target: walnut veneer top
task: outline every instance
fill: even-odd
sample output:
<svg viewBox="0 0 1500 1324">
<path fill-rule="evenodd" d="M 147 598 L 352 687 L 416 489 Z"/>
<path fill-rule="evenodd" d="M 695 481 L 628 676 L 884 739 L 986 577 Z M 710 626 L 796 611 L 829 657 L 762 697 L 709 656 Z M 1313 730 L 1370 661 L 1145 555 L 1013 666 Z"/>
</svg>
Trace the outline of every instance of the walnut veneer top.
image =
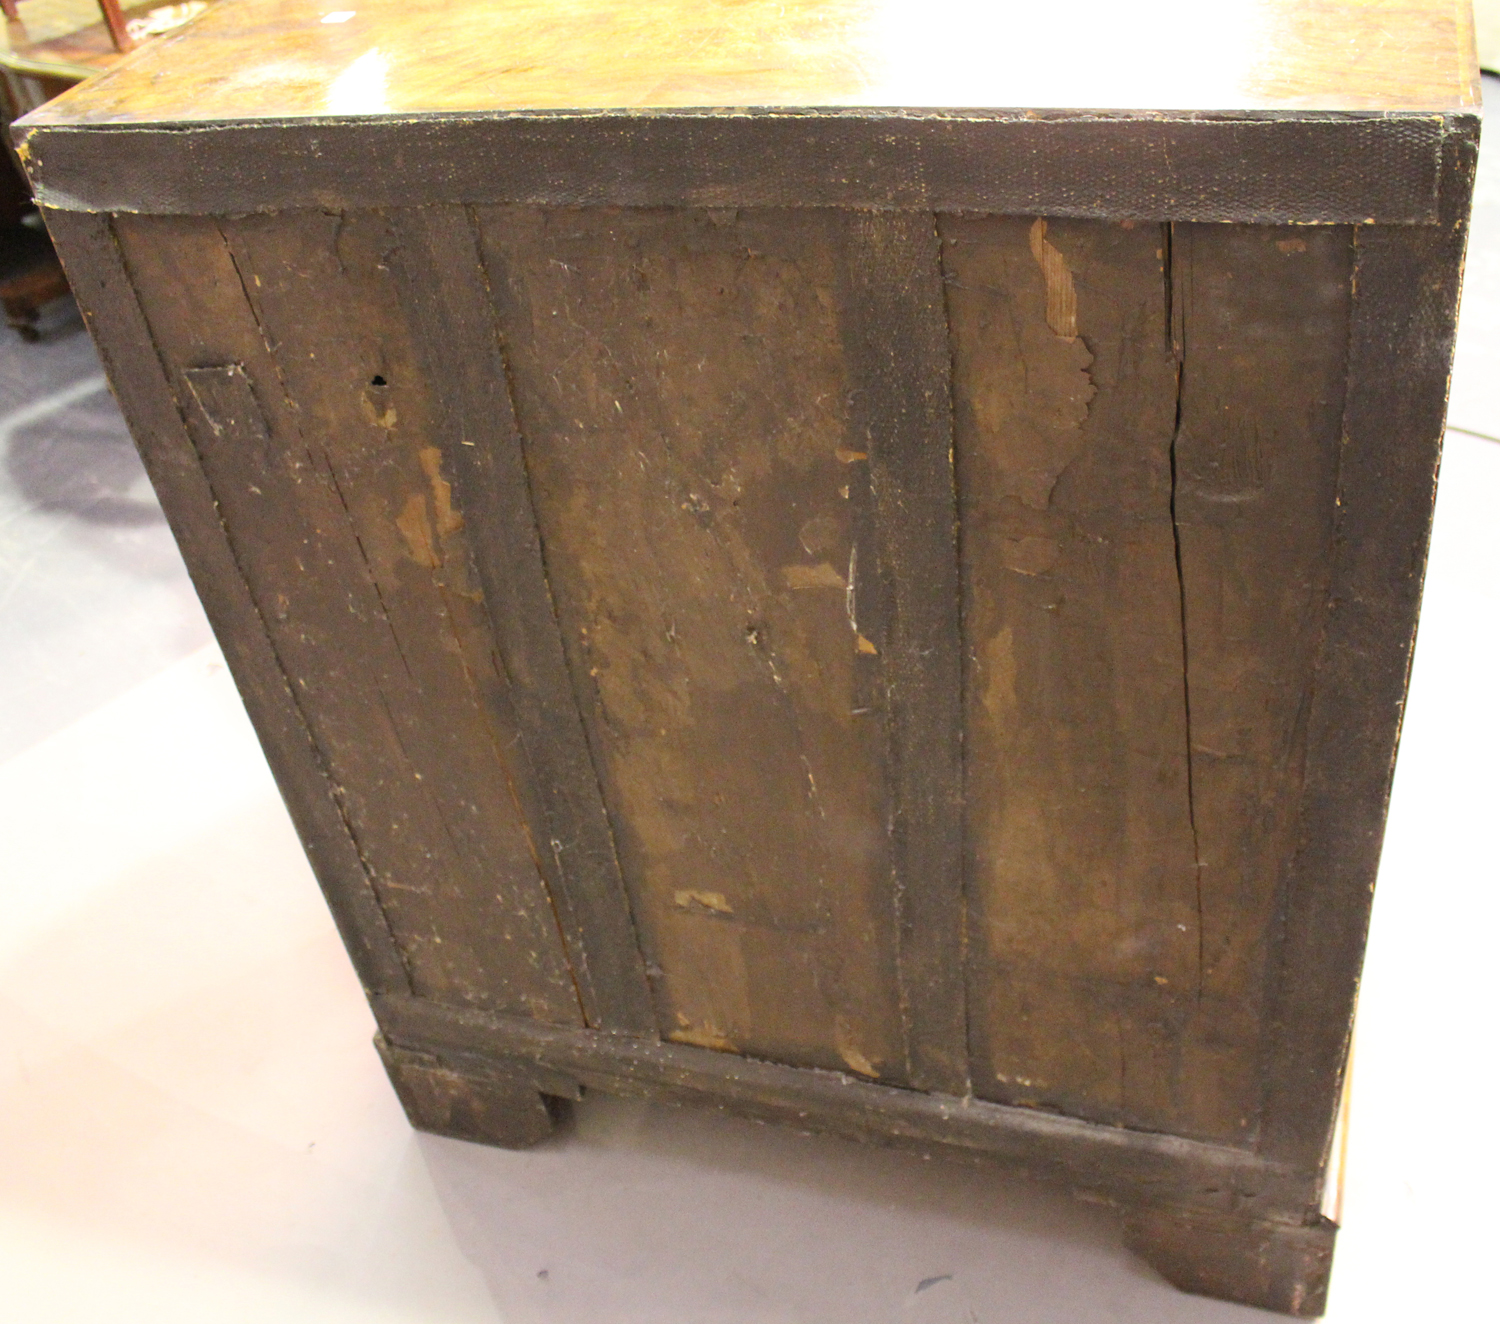
<svg viewBox="0 0 1500 1324">
<path fill-rule="evenodd" d="M 1076 108 L 1126 110 L 1461 110 L 1479 102 L 1469 0 L 1163 0 L 1150 6 L 1091 0 L 1054 5 L 984 0 L 227 0 L 180 33 L 164 38 L 31 116 L 29 123 L 143 122 L 439 112 L 598 109 L 656 110 L 723 107 Z"/>
</svg>

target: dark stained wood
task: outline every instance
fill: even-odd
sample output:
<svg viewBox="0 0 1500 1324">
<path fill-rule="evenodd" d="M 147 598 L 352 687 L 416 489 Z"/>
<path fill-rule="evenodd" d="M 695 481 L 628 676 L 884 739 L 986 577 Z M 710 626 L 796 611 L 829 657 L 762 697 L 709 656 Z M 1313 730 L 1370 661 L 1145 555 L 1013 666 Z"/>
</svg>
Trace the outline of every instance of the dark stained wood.
<svg viewBox="0 0 1500 1324">
<path fill-rule="evenodd" d="M 895 986 L 884 728 L 878 687 L 861 680 L 861 664 L 879 656 L 852 626 L 848 589 L 856 498 L 868 465 L 846 411 L 851 382 L 842 350 L 836 257 L 843 221 L 832 214 L 515 211 L 480 212 L 485 257 L 514 373 L 516 405 L 557 609 L 655 989 L 662 1033 L 682 1041 L 902 1081 L 906 1073 Z"/>
<path fill-rule="evenodd" d="M 158 352 L 123 263 L 108 217 L 71 213 L 47 213 L 47 226 L 59 245 L 75 297 L 94 336 L 116 397 L 129 421 L 149 473 L 304 846 L 362 983 L 371 992 L 410 990 L 408 973 L 353 836 L 328 764 L 313 740 L 295 688 L 275 651 L 184 424 Z"/>
<path fill-rule="evenodd" d="M 1272 977 L 1273 1030 L 1265 1058 L 1264 1152 L 1304 1165 L 1325 1163 L 1347 1057 L 1357 986 L 1403 710 L 1426 558 L 1478 141 L 1476 129 L 1448 141 L 1441 224 L 1417 229 L 1364 227 L 1356 231 L 1347 392 L 1325 626 L 1307 719 L 1305 788 L 1299 804 L 1297 853 L 1286 875 L 1281 938 Z"/>
<path fill-rule="evenodd" d="M 534 799 L 540 864 L 557 902 L 573 971 L 589 1024 L 628 1033 L 655 1033 L 654 1012 L 597 776 L 588 749 L 547 583 L 525 464 L 507 384 L 507 374 L 470 216 L 461 208 L 428 208 L 394 211 L 390 220 L 400 244 L 384 260 L 400 277 L 402 310 L 413 331 L 420 370 L 431 385 L 440 411 L 432 437 L 455 484 L 455 508 L 465 520 L 489 608 L 488 620 L 513 696 L 524 759 L 521 793 Z"/>
<path fill-rule="evenodd" d="M 427 402 L 401 329 L 372 296 L 383 240 L 377 220 L 342 231 L 338 217 L 318 216 L 232 223 L 120 220 L 119 234 L 153 334 L 177 382 L 191 434 L 245 574 L 286 672 L 296 676 L 302 710 L 334 778 L 340 801 L 403 952 L 416 991 L 435 998 L 577 1023 L 580 1013 L 549 900 L 532 857 L 499 751 L 505 733 L 494 728 L 464 662 L 465 638 L 478 628 L 462 527 L 447 507 L 445 481 L 425 451 Z"/>
<path fill-rule="evenodd" d="M 844 1073 L 786 1066 L 683 1044 L 654 1042 L 439 1006 L 423 999 L 397 995 L 376 997 L 373 1004 L 383 1037 L 393 1044 L 425 1051 L 471 1075 L 495 1068 L 542 1080 L 563 1076 L 613 1095 L 647 1095 L 673 1102 L 716 1105 L 734 1113 L 879 1143 L 918 1148 L 957 1157 L 985 1157 L 1003 1161 L 1025 1173 L 1117 1199 L 1248 1218 L 1270 1218 L 1315 1210 L 1319 1192 L 1315 1176 L 1239 1148 L 1083 1121 L 1046 1111 L 894 1088 Z"/>
<path fill-rule="evenodd" d="M 229 125 L 50 127 L 30 117 L 14 129 L 39 201 L 52 208 L 202 214 L 295 208 L 402 206 L 417 198 L 430 203 L 740 207 L 815 206 L 1184 221 L 1430 223 L 1435 219 L 1437 173 L 1443 138 L 1473 115 L 1125 115 L 957 110 L 943 113 L 874 110 L 847 112 L 566 116 L 542 114 L 338 122 L 254 121 Z"/>
<path fill-rule="evenodd" d="M 1161 226 L 1008 218 L 946 219 L 943 229 L 954 350 L 958 472 L 963 534 L 970 1018 L 976 1094 L 1008 1102 L 1052 1107 L 1101 1120 L 1226 1139 L 1238 1135 L 1233 1051 L 1211 1050 L 1227 1009 L 1200 1007 L 1195 984 L 1197 924 L 1187 783 L 1181 616 L 1171 516 L 1171 445 L 1176 418 L 1177 378 L 1167 327 L 1166 236 Z"/>
<path fill-rule="evenodd" d="M 439 1135 L 515 1148 L 529 1147 L 551 1135 L 555 1125 L 554 1110 L 562 1101 L 544 1097 L 528 1077 L 491 1063 L 479 1071 L 458 1072 L 429 1053 L 397 1048 L 377 1036 L 376 1047 L 412 1126 Z"/>
<path fill-rule="evenodd" d="M 1187 1065 L 1190 1078 L 1222 1093 L 1222 1124 L 1248 1139 L 1258 1134 L 1262 1045 L 1272 1036 L 1266 999 L 1285 872 L 1294 852 L 1314 665 L 1325 625 L 1344 401 L 1353 251 L 1347 228 L 1172 227 L 1172 277 L 1182 369 L 1172 508 L 1181 580 L 1185 678 L 1183 693 L 1190 781 L 1197 943 L 1194 995 L 1213 1016 L 1202 1032 L 1220 1052 Z"/>
<path fill-rule="evenodd" d="M 957 534 L 946 312 L 935 218 L 922 213 L 861 214 L 852 219 L 842 252 L 841 322 L 850 378 L 848 445 L 866 457 L 858 462 L 859 490 L 854 547 L 849 564 L 850 622 L 857 638 L 855 663 L 879 661 L 878 685 L 886 722 L 890 795 L 891 868 L 897 926 L 897 956 L 908 1080 L 916 1088 L 965 1096 L 969 1083 L 963 961 L 965 921 L 962 899 L 962 723 Z"/>
<path fill-rule="evenodd" d="M 1276 931 L 1280 877 L 1289 859 L 1312 662 L 1319 642 L 1334 505 L 1350 278 L 1349 231 L 1222 227 L 1137 227 L 1001 219 L 946 222 L 965 555 L 973 1011 L 976 1091 L 991 1098 L 1058 1107 L 1079 1115 L 1247 1144 L 1257 1135 L 1268 954 Z"/>
</svg>

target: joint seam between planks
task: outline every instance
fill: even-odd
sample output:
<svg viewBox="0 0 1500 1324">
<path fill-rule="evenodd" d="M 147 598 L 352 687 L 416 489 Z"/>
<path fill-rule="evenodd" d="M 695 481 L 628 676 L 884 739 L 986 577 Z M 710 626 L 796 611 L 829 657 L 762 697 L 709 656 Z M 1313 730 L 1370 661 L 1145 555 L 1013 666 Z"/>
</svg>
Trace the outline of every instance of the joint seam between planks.
<svg viewBox="0 0 1500 1324">
<path fill-rule="evenodd" d="M 940 212 L 932 212 L 933 238 L 937 257 L 946 357 L 945 387 L 948 400 L 949 433 L 948 442 L 948 468 L 952 489 L 954 528 L 953 532 L 955 611 L 959 654 L 958 675 L 958 704 L 960 713 L 968 713 L 968 668 L 964 663 L 964 651 L 969 647 L 964 608 L 963 564 L 964 523 L 960 511 L 957 463 L 957 406 L 955 337 Z M 960 810 L 958 869 L 958 968 L 960 972 L 962 1045 L 965 1063 L 966 1096 L 973 1096 L 973 1074 L 971 1021 L 972 1010 L 968 982 L 970 923 L 968 813 Z M 965 798 L 968 781 L 966 733 L 967 719 L 959 721 L 956 756 L 957 784 L 961 801 Z"/>
<path fill-rule="evenodd" d="M 478 319 L 469 333 L 483 336 L 491 386 L 505 393 L 485 405 L 500 415 L 476 424 L 473 383 L 428 361 L 439 407 L 452 434 L 455 492 L 481 530 L 485 493 L 507 513 L 510 549 L 493 564 L 494 547 L 477 531 L 470 544 L 492 633 L 498 673 L 514 698 L 532 696 L 517 706 L 521 759 L 532 769 L 531 784 L 545 787 L 522 816 L 548 902 L 562 935 L 569 970 L 587 1022 L 626 1034 L 658 1034 L 637 931 L 621 877 L 616 842 L 579 711 L 577 690 L 567 659 L 535 510 L 529 469 L 481 237 L 471 208 L 439 204 L 393 209 L 388 215 L 399 237 L 401 298 L 429 345 Z M 460 293 L 461 308 L 448 318 L 421 301 L 433 297 L 425 284 L 446 269 L 444 262 L 461 267 L 475 297 Z M 516 628 L 503 632 L 506 579 L 495 579 L 506 565 L 522 598 L 514 603 Z M 486 444 L 468 437 L 477 426 L 476 438 L 497 427 L 501 438 L 493 455 L 459 448 Z M 520 684 L 507 656 L 507 646 L 539 674 Z M 583 863 L 572 867 L 564 856 L 577 847 Z M 498 458 L 508 470 L 502 478 L 489 462 Z"/>
</svg>

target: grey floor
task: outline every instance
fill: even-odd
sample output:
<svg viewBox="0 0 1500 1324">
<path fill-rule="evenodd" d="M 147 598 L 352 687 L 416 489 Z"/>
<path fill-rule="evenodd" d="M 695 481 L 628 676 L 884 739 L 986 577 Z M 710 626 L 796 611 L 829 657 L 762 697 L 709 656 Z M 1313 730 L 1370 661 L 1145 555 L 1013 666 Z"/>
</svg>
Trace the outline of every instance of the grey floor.
<svg viewBox="0 0 1500 1324">
<path fill-rule="evenodd" d="M 76 315 L 58 305 L 36 346 L 0 334 L 0 1269 L 0 1319 L 25 1323 L 148 1321 L 676 1324 L 896 1324 L 1218 1324 L 1273 1316 L 1177 1294 L 1125 1253 L 1109 1213 L 1009 1177 L 653 1105 L 590 1099 L 567 1135 L 522 1155 L 411 1134 L 367 1045 L 372 1025 Z M 1344 1223 L 1329 1317 L 1340 1323 L 1493 1319 L 1492 1261 L 1500 1162 L 1484 1139 L 1500 1080 L 1494 1061 L 1500 718 L 1492 677 L 1500 642 L 1500 442 L 1500 351 L 1500 149 L 1483 158 L 1427 595 L 1361 1003 Z"/>
<path fill-rule="evenodd" d="M 0 338 L 0 684 L 0 762 L 209 642 L 208 626 L 80 319 L 69 301 L 60 301 L 47 308 L 39 343 L 26 343 L 7 331 Z"/>
</svg>

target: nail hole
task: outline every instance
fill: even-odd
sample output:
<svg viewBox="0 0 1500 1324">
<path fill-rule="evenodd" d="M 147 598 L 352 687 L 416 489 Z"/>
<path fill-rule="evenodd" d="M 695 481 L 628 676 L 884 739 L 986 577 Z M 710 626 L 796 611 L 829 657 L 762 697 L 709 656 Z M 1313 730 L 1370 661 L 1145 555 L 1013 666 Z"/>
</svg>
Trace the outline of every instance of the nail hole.
<svg viewBox="0 0 1500 1324">
<path fill-rule="evenodd" d="M 373 387 L 383 387 L 387 385 L 387 382 L 383 375 L 378 374 L 371 378 L 370 385 Z"/>
</svg>

